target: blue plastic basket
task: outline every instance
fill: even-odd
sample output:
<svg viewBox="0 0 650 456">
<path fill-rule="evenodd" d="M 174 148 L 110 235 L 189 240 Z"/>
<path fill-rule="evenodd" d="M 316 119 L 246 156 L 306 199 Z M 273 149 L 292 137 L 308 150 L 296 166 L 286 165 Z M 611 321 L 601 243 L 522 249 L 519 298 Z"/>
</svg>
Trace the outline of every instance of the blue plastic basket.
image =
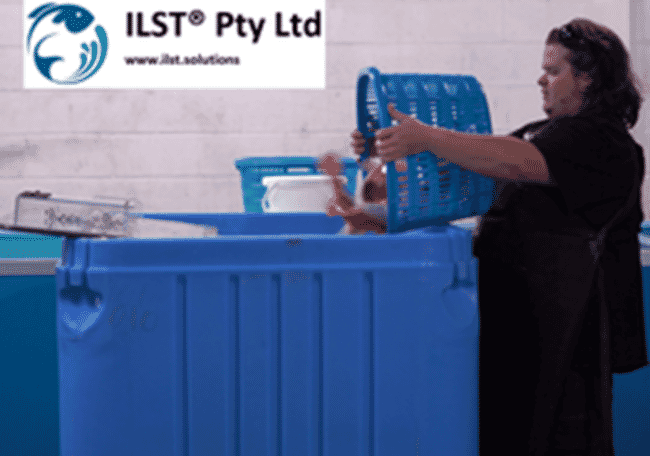
<svg viewBox="0 0 650 456">
<path fill-rule="evenodd" d="M 367 138 L 373 138 L 375 129 L 390 127 L 392 123 L 387 107 L 390 102 L 395 103 L 398 110 L 415 116 L 424 123 L 471 134 L 492 134 L 488 105 L 480 85 L 474 77 L 465 75 L 393 74 L 382 74 L 373 66 L 360 71 L 357 86 L 357 121 L 359 131 Z M 427 151 L 406 157 L 406 170 L 398 172 L 393 161 L 387 164 L 388 213 L 387 228 L 389 232 L 399 232 L 430 225 L 444 224 L 452 220 L 484 214 L 492 204 L 494 180 L 464 169 Z M 368 151 L 361 158 L 369 156 Z"/>
<path fill-rule="evenodd" d="M 267 188 L 261 182 L 263 177 L 285 175 L 302 175 L 319 174 L 317 167 L 318 158 L 305 156 L 290 157 L 285 155 L 276 157 L 248 157 L 236 160 L 235 165 L 241 173 L 243 200 L 245 212 L 260 213 L 264 211 L 261 202 Z M 347 179 L 347 188 L 353 195 L 356 187 L 356 177 L 358 166 L 355 160 L 350 158 L 344 158 L 342 162 L 344 175 Z"/>
</svg>

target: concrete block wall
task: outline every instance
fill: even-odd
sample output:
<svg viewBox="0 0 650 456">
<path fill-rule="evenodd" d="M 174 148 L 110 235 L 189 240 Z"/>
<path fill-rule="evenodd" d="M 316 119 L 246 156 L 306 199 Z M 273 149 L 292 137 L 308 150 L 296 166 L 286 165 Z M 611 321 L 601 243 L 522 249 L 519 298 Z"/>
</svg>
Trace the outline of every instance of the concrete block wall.
<svg viewBox="0 0 650 456">
<path fill-rule="evenodd" d="M 586 17 L 611 27 L 630 46 L 630 10 L 628 0 L 328 0 L 326 4 L 326 90 L 80 90 L 66 91 L 22 89 L 22 3 L 18 0 L 0 0 L 0 202 L 0 215 L 12 212 L 15 195 L 26 189 L 83 197 L 98 195 L 137 196 L 147 211 L 234 212 L 243 211 L 239 173 L 232 162 L 244 156 L 319 155 L 332 149 L 350 157 L 349 134 L 355 127 L 355 89 L 358 70 L 373 64 L 384 72 L 458 73 L 476 75 L 486 92 L 495 134 L 507 134 L 527 122 L 545 117 L 538 85 L 545 37 L 549 30 L 575 17 Z"/>
</svg>

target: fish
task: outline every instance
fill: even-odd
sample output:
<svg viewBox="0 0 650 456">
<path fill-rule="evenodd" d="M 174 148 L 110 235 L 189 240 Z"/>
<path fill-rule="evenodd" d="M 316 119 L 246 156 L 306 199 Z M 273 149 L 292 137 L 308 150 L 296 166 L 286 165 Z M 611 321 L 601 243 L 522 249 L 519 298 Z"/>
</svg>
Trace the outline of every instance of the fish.
<svg viewBox="0 0 650 456">
<path fill-rule="evenodd" d="M 31 39 L 34 31 L 41 21 L 54 13 L 56 15 L 51 21 L 56 24 L 63 22 L 67 30 L 71 33 L 79 33 L 85 30 L 92 23 L 95 18 L 89 11 L 79 6 L 68 4 L 58 5 L 55 3 L 47 3 L 37 8 L 30 13 L 28 17 L 35 20 L 30 29 L 27 39 L 28 50 L 30 49 Z"/>
</svg>

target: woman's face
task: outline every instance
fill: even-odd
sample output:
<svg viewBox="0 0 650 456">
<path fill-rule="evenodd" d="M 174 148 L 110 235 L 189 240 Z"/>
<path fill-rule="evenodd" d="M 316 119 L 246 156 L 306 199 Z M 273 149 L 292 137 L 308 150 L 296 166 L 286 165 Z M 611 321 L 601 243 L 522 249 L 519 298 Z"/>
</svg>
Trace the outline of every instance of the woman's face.
<svg viewBox="0 0 650 456">
<path fill-rule="evenodd" d="M 567 59 L 569 50 L 560 44 L 546 45 L 543 61 L 543 67 L 544 73 L 538 81 L 543 93 L 543 108 L 549 118 L 553 118 L 562 115 L 573 115 L 578 113 L 583 102 L 582 95 L 591 81 L 584 75 L 573 77 L 571 70 L 571 66 Z"/>
</svg>

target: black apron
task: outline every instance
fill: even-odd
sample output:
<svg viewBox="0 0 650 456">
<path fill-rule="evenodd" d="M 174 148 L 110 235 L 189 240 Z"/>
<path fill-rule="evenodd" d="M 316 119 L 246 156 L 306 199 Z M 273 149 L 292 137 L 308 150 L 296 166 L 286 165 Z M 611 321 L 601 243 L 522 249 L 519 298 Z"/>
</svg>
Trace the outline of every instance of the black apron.
<svg viewBox="0 0 650 456">
<path fill-rule="evenodd" d="M 589 303 L 597 303 L 600 328 L 599 346 L 597 350 L 601 358 L 598 364 L 600 372 L 593 372 L 592 378 L 600 379 L 592 386 L 592 397 L 599 398 L 604 402 L 597 408 L 603 412 L 611 411 L 611 360 L 609 351 L 610 341 L 607 307 L 603 299 L 589 300 L 590 291 L 595 283 L 597 298 L 602 294 L 603 280 L 603 270 L 600 266 L 598 253 L 591 248 L 595 243 L 585 241 L 585 237 L 543 233 L 531 233 L 524 236 L 526 273 L 532 308 L 537 327 L 538 382 L 535 387 L 532 430 L 529 442 L 529 454 L 541 456 L 547 454 L 549 442 L 565 380 L 569 372 Z M 612 435 L 611 416 L 590 416 L 586 424 L 590 427 L 585 432 L 599 441 L 589 441 L 591 456 L 610 456 L 614 454 L 609 441 Z M 560 248 L 545 249 L 551 243 Z M 548 265 L 555 265 L 551 270 Z"/>
<path fill-rule="evenodd" d="M 625 372 L 625 367 L 616 368 L 611 351 L 610 316 L 604 288 L 605 278 L 601 262 L 609 229 L 627 215 L 634 205 L 634 190 L 626 205 L 598 232 L 586 229 L 562 232 L 530 232 L 522 234 L 521 250 L 510 264 L 479 258 L 479 298 L 483 307 L 489 305 L 489 310 L 482 313 L 479 352 L 479 419 L 480 451 L 482 456 L 495 454 L 548 456 L 551 435 L 555 425 L 564 382 L 567 377 L 588 310 L 597 315 L 599 334 L 596 354 L 600 359 L 594 362 L 597 370 L 586 378 L 596 379 L 587 386 L 590 395 L 601 403 L 589 412 L 586 432 L 590 456 L 613 456 L 612 403 L 612 369 Z M 492 283 L 504 284 L 504 277 L 512 276 L 512 288 L 497 289 Z M 486 296 L 498 297 L 503 302 L 483 302 Z M 511 327 L 505 332 L 509 320 Z"/>
</svg>

